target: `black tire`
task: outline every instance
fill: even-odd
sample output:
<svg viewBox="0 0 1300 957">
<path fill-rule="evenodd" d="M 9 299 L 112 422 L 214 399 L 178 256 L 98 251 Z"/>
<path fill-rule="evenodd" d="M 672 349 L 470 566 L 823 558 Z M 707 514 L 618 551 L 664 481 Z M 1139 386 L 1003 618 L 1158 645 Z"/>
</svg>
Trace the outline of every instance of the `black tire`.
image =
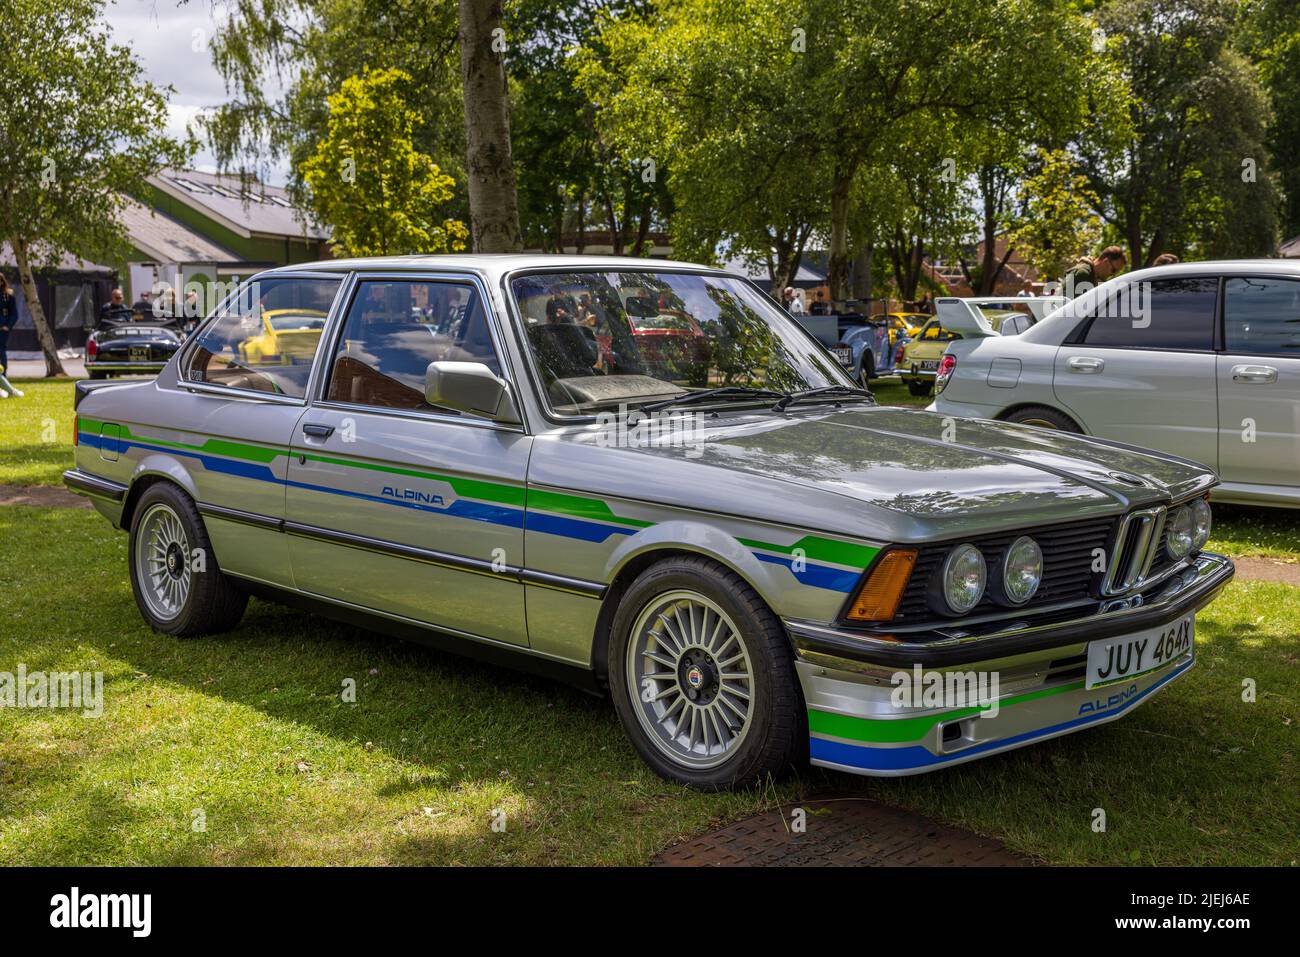
<svg viewBox="0 0 1300 957">
<path fill-rule="evenodd" d="M 88 371 L 88 378 L 93 380 L 97 380 L 106 378 L 107 374 L 103 372 L 93 371 Z"/>
<path fill-rule="evenodd" d="M 180 487 L 162 480 L 150 486 L 135 505 L 129 538 L 128 561 L 133 592 L 138 607 L 145 620 L 155 631 L 180 637 L 188 637 L 222 633 L 235 628 L 244 614 L 249 596 L 220 570 L 203 522 L 191 498 Z M 142 580 L 141 563 L 138 559 L 147 517 L 155 513 L 162 519 L 170 512 L 183 532 L 186 546 L 175 549 L 190 567 L 185 596 L 172 615 L 161 614 L 155 606 L 160 602 L 145 594 L 151 583 Z M 202 552 L 202 566 L 195 567 L 195 551 Z"/>
<path fill-rule="evenodd" d="M 870 390 L 870 384 L 874 377 L 875 360 L 871 352 L 867 351 L 863 356 L 861 365 L 858 373 L 857 380 L 861 388 Z"/>
<path fill-rule="evenodd" d="M 661 777 L 700 790 L 709 791 L 762 782 L 807 759 L 807 718 L 789 640 L 778 618 L 741 576 L 710 560 L 696 557 L 673 557 L 663 560 L 644 571 L 622 596 L 610 632 L 608 654 L 609 687 L 622 725 L 638 754 Z M 639 688 L 629 688 L 628 650 L 638 618 L 671 593 L 689 591 L 707 598 L 732 621 L 748 659 L 750 697 L 746 730 L 719 765 L 698 769 L 671 757 L 642 724 Z M 682 715 L 692 707 L 684 701 Z"/>
<path fill-rule="evenodd" d="M 925 397 L 932 394 L 934 386 L 931 381 L 910 379 L 907 382 L 908 390 L 911 395 L 917 397 Z"/>
<path fill-rule="evenodd" d="M 1083 431 L 1075 421 L 1067 415 L 1049 407 L 1038 405 L 1022 407 L 1004 418 L 1004 421 L 1020 424 L 1034 425 L 1038 427 L 1055 429 L 1069 433 L 1082 434 Z"/>
</svg>

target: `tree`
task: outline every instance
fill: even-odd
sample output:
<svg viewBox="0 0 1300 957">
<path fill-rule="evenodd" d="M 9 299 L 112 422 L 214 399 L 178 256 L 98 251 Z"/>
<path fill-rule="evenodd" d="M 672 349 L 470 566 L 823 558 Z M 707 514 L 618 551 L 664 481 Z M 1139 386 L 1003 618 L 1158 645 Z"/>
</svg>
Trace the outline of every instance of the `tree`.
<svg viewBox="0 0 1300 957">
<path fill-rule="evenodd" d="M 184 165 L 192 144 L 176 144 L 162 133 L 166 117 L 166 92 L 142 79 L 142 68 L 127 48 L 112 43 L 102 21 L 102 0 L 9 0 L 0 48 L 0 194 L 0 234 L 12 245 L 23 291 L 40 343 L 48 376 L 64 374 L 52 334 L 37 295 L 33 267 L 56 262 L 65 251 L 93 258 L 115 258 L 125 253 L 127 239 L 118 218 L 128 194 L 141 192 L 146 178 L 167 165 Z"/>
<path fill-rule="evenodd" d="M 1024 205 L 1022 219 L 1013 234 L 1013 240 L 1020 248 L 1025 259 L 1044 278 L 1056 278 L 1095 246 L 1101 235 L 1101 219 L 1095 212 L 1100 202 L 1067 152 L 1042 150 L 1036 160 L 1037 169 L 1023 183 Z"/>
<path fill-rule="evenodd" d="M 460 27 L 459 38 L 466 138 L 466 169 L 474 251 L 480 252 L 513 252 L 522 248 L 518 211 L 517 188 L 510 141 L 508 93 L 503 55 L 506 48 L 500 0 L 460 0 Z"/>
<path fill-rule="evenodd" d="M 468 232 L 462 221 L 440 215 L 440 210 L 453 196 L 453 182 L 427 154 L 416 151 L 413 144 L 413 132 L 423 121 L 408 104 L 405 95 L 412 78 L 403 71 L 388 68 L 345 79 L 339 92 L 327 99 L 330 113 L 327 135 L 318 143 L 315 153 L 302 163 L 301 176 L 310 189 L 311 210 L 332 229 L 332 246 L 339 254 L 358 256 L 444 252 L 463 249 Z"/>
<path fill-rule="evenodd" d="M 1098 11 L 1098 21 L 1106 35 L 1105 52 L 1122 75 L 1128 88 L 1129 133 L 1117 160 L 1082 143 L 1079 149 L 1089 183 L 1101 202 L 1098 212 L 1126 243 L 1131 265 L 1148 265 L 1164 250 L 1201 255 L 1267 255 L 1276 244 L 1276 186 L 1268 165 L 1264 140 L 1268 124 L 1267 101 L 1256 75 L 1229 43 L 1240 7 L 1238 0 L 1112 0 Z"/>
<path fill-rule="evenodd" d="M 1244 21 L 1242 47 L 1258 65 L 1260 76 L 1271 101 L 1272 122 L 1267 133 L 1273 167 L 1277 170 L 1285 199 L 1284 230 L 1287 237 L 1300 235 L 1300 4 L 1292 0 L 1249 0 L 1249 16 Z"/>
<path fill-rule="evenodd" d="M 800 3 L 783 0 L 737 3 L 726 0 L 688 0 L 662 5 L 653 17 L 635 13 L 610 22 L 599 36 L 599 54 L 590 46 L 579 54 L 578 85 L 597 110 L 599 135 L 623 165 L 645 172 L 651 163 L 668 188 L 673 212 L 669 230 L 677 254 L 710 262 L 729 254 L 767 267 L 776 287 L 790 283 L 810 236 L 825 220 L 824 147 L 806 135 L 809 112 L 816 109 L 805 81 L 809 60 L 796 13 Z"/>
<path fill-rule="evenodd" d="M 288 187 L 296 202 L 307 207 L 311 202 L 300 170 L 329 130 L 328 98 L 339 91 L 344 81 L 367 70 L 400 69 L 412 77 L 403 94 L 407 104 L 424 121 L 413 130 L 413 149 L 428 155 L 457 185 L 450 213 L 460 220 L 470 215 L 464 186 L 465 126 L 459 76 L 458 9 L 456 0 L 229 0 L 227 25 L 212 38 L 212 59 L 227 84 L 229 99 L 201 121 L 220 166 L 261 171 L 274 160 L 287 160 L 290 172 Z"/>
</svg>

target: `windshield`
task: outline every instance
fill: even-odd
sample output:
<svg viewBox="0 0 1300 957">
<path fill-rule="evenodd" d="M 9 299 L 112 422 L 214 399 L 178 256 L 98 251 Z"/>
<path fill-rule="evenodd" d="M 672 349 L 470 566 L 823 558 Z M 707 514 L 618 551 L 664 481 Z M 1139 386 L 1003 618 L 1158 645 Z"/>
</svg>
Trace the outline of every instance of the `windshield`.
<svg viewBox="0 0 1300 957">
<path fill-rule="evenodd" d="M 525 275 L 514 279 L 510 287 L 527 334 L 527 342 L 553 412 L 565 415 L 592 414 L 599 410 L 650 402 L 697 390 L 731 387 L 765 389 L 784 393 L 851 384 L 817 343 L 794 326 L 792 320 L 745 281 L 731 277 L 655 271 L 592 271 Z"/>
</svg>

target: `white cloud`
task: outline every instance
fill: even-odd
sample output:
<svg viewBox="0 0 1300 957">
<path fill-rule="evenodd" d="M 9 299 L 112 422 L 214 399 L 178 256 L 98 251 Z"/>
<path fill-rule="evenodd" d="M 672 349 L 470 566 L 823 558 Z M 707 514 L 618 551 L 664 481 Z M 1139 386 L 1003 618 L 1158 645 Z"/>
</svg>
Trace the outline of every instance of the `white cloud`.
<svg viewBox="0 0 1300 957">
<path fill-rule="evenodd" d="M 211 60 L 211 39 L 224 23 L 225 17 L 210 0 L 114 0 L 105 8 L 105 17 L 115 42 L 128 47 L 143 66 L 148 80 L 160 86 L 170 86 L 167 133 L 178 138 L 182 137 L 188 124 L 203 111 L 213 109 L 230 99 L 223 80 Z M 215 170 L 215 157 L 201 140 L 192 165 L 199 169 Z M 288 176 L 287 166 L 280 164 L 272 168 L 270 180 L 281 185 Z"/>
</svg>

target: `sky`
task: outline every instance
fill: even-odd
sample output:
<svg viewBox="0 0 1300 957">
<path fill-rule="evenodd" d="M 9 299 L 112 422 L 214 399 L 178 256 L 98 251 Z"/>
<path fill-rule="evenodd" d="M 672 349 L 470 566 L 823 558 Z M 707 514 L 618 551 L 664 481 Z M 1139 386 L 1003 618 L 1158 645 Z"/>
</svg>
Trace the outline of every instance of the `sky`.
<svg viewBox="0 0 1300 957">
<path fill-rule="evenodd" d="M 159 86 L 171 85 L 175 91 L 169 99 L 168 132 L 178 138 L 182 137 L 187 125 L 202 111 L 215 107 L 229 99 L 223 80 L 212 63 L 210 46 L 212 37 L 224 21 L 223 4 L 217 0 L 110 0 L 104 12 L 115 42 L 130 48 L 143 66 L 148 79 Z M 213 153 L 202 143 L 191 164 L 199 170 L 216 171 Z M 270 180 L 274 185 L 283 185 L 287 176 L 287 167 L 273 168 Z M 203 46 L 197 53 L 194 46 Z"/>
</svg>

